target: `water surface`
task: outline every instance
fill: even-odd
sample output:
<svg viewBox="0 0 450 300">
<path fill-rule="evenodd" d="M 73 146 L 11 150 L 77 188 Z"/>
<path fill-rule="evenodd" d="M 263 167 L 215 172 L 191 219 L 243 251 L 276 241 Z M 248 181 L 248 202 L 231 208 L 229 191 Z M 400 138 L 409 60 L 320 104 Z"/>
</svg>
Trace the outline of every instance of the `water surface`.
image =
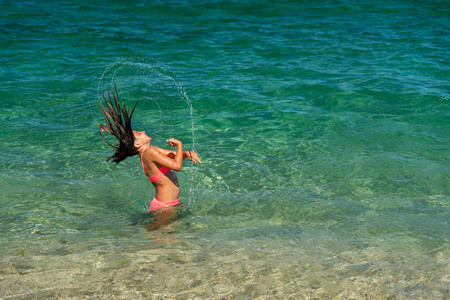
<svg viewBox="0 0 450 300">
<path fill-rule="evenodd" d="M 444 299 L 449 297 L 449 95 L 449 9 L 445 1 L 287 1 L 145 1 L 137 5 L 124 1 L 96 1 L 85 5 L 70 0 L 44 4 L 37 1 L 3 1 L 0 5 L 0 59 L 1 133 L 0 180 L 0 297 L 6 299 L 91 298 L 270 299 L 304 298 L 339 299 Z M 134 128 L 151 134 L 156 145 L 165 146 L 165 140 L 173 136 L 200 153 L 203 163 L 196 167 L 187 162 L 179 176 L 185 207 L 179 220 L 157 232 L 146 232 L 145 226 L 152 218 L 142 207 L 155 195 L 135 156 L 115 167 L 104 160 L 112 153 L 98 135 L 97 123 L 103 121 L 99 107 L 102 92 L 116 82 L 121 98 L 132 104 L 140 100 L 133 121 Z"/>
</svg>

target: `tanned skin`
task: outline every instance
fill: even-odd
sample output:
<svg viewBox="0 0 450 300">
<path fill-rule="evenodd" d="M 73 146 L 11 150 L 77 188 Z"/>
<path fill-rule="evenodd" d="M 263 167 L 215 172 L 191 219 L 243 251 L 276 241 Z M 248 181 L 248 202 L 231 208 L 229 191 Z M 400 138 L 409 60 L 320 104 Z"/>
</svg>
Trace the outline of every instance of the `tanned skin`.
<svg viewBox="0 0 450 300">
<path fill-rule="evenodd" d="M 162 166 L 169 168 L 169 171 L 159 179 L 152 183 L 156 191 L 155 197 L 162 202 L 169 202 L 177 200 L 180 194 L 180 189 L 177 177 L 174 171 L 181 171 L 183 160 L 188 158 L 195 163 L 201 163 L 197 153 L 190 151 L 183 151 L 183 145 L 179 140 L 171 138 L 167 141 L 170 146 L 176 147 L 176 151 L 171 151 L 151 145 L 151 138 L 146 135 L 144 131 L 137 131 L 133 130 L 134 138 L 134 145 L 143 163 L 145 174 L 150 177 L 156 174 Z M 176 211 L 176 207 L 168 207 L 152 211 L 156 214 L 155 220 L 146 227 L 149 231 L 154 230 L 169 223 L 177 218 Z"/>
</svg>

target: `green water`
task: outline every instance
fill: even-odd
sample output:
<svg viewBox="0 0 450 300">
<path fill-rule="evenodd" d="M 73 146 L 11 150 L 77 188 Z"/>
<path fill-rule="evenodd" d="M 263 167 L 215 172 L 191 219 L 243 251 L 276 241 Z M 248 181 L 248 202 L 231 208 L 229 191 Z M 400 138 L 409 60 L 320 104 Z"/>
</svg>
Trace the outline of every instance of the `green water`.
<svg viewBox="0 0 450 300">
<path fill-rule="evenodd" d="M 445 1 L 361 1 L 281 1 L 145 2 L 99 1 L 81 5 L 73 0 L 44 4 L 33 1 L 5 1 L 0 4 L 0 102 L 1 139 L 0 152 L 0 299 L 92 298 L 169 299 L 447 299 L 449 295 L 449 107 L 449 9 Z M 155 194 L 136 157 L 128 159 L 115 168 L 105 160 L 112 152 L 99 136 L 97 123 L 104 123 L 100 112 L 101 92 L 112 88 L 116 82 L 120 97 L 132 104 L 140 101 L 133 118 L 133 129 L 145 130 L 159 147 L 170 137 L 182 140 L 185 149 L 195 148 L 204 163 L 198 166 L 186 162 L 178 175 L 182 190 L 181 199 L 186 205 L 177 221 L 153 233 L 145 230 L 152 217 L 143 208 Z"/>
</svg>

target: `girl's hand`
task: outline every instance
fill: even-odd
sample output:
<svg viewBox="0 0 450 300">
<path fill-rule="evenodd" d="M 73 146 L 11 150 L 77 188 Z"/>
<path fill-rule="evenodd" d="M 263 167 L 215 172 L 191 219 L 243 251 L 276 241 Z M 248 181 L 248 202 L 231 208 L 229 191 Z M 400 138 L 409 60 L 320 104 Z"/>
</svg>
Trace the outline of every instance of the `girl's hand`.
<svg viewBox="0 0 450 300">
<path fill-rule="evenodd" d="M 179 140 L 172 138 L 168 140 L 167 139 L 168 144 L 173 147 L 178 147 L 182 145 L 182 144 Z"/>
<path fill-rule="evenodd" d="M 197 153 L 192 151 L 188 151 L 189 153 L 189 154 L 188 158 L 195 163 L 201 163 L 201 162 Z"/>
</svg>

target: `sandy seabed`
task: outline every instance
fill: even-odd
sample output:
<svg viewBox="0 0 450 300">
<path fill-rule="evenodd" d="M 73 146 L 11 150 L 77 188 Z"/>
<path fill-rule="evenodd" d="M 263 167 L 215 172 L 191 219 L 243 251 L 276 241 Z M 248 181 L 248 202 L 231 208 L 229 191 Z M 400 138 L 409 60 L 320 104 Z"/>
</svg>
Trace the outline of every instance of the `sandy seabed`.
<svg viewBox="0 0 450 300">
<path fill-rule="evenodd" d="M 270 240 L 256 241 L 227 241 L 213 238 L 186 236 L 164 229 L 141 239 L 137 242 L 129 238 L 117 239 L 103 239 L 76 242 L 62 239 L 24 244 L 18 243 L 0 256 L 0 298 L 5 299 L 47 299 L 51 298 L 68 299 L 450 299 L 450 273 L 449 262 L 450 252 L 445 247 L 428 252 L 400 252 L 390 248 L 366 245 L 335 249 L 328 247 L 319 248 L 307 240 L 302 244 Z"/>
</svg>

